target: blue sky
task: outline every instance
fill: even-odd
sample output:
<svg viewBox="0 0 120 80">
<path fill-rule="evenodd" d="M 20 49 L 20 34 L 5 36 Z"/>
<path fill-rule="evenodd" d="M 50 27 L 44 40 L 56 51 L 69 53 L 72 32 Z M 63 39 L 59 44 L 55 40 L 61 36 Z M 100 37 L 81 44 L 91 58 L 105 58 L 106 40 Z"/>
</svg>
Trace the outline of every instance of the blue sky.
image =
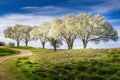
<svg viewBox="0 0 120 80">
<path fill-rule="evenodd" d="M 87 12 L 87 13 L 91 12 L 93 15 L 98 14 L 100 14 L 104 16 L 106 20 L 108 20 L 117 31 L 118 31 L 120 37 L 120 0 L 0 0 L 0 41 L 5 41 L 7 42 L 12 41 L 12 40 L 4 38 L 3 31 L 6 27 L 15 25 L 16 24 L 24 24 L 33 26 L 34 25 L 40 25 L 44 20 L 51 21 L 51 19 L 55 17 L 59 17 L 64 16 L 71 13 L 76 14 L 78 14 L 82 12 Z M 111 47 L 120 47 L 120 46 L 119 46 L 115 44 L 120 44 L 120 40 L 119 39 L 117 43 L 109 42 L 110 43 L 106 43 L 106 45 L 102 44 L 102 43 L 96 46 L 98 48 L 107 47 L 113 46 Z M 88 46 L 90 47 L 95 46 L 94 44 L 89 44 Z M 77 46 L 77 42 L 80 42 L 76 40 L 75 44 L 73 45 Z M 31 45 L 33 45 L 32 43 Z M 49 44 L 48 45 L 49 47 Z"/>
</svg>

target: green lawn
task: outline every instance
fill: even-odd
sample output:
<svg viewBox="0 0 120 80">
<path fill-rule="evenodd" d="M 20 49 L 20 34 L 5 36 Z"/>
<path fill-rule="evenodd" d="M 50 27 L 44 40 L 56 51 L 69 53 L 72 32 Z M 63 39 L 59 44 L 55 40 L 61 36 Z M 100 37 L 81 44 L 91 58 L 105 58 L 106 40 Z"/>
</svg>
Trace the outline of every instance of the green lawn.
<svg viewBox="0 0 120 80">
<path fill-rule="evenodd" d="M 19 51 L 8 48 L 0 48 L 0 57 L 5 56 L 17 54 L 19 53 Z"/>
<path fill-rule="evenodd" d="M 78 50 L 72 50 L 68 51 L 68 50 L 63 51 L 59 51 L 55 52 L 51 50 L 42 49 L 38 48 L 29 48 L 26 50 L 30 50 L 35 53 L 34 54 L 33 56 L 29 57 L 16 58 L 16 59 L 6 62 L 5 66 L 9 65 L 9 67 L 7 73 L 11 74 L 10 77 L 14 77 L 12 80 L 119 80 L 120 78 L 120 49 L 90 49 L 82 50 L 84 49 Z M 6 78 L 4 77 L 1 79 L 3 80 Z M 24 48 L 23 46 L 22 48 Z M 12 75 L 13 73 L 13 76 Z"/>
</svg>

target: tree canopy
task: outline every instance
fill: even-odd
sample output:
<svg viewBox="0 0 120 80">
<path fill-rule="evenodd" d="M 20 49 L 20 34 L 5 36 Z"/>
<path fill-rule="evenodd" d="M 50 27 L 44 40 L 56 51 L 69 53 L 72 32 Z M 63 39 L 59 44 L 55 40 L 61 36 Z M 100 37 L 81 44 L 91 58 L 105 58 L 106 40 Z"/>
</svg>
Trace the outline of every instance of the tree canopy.
<svg viewBox="0 0 120 80">
<path fill-rule="evenodd" d="M 110 23 L 103 18 L 100 14 L 98 14 L 95 16 L 94 16 L 90 13 L 86 14 L 88 13 L 82 13 L 78 15 L 77 16 L 78 20 L 77 25 L 78 28 L 77 31 L 78 29 L 77 33 L 79 34 L 77 34 L 80 39 L 82 40 L 84 48 L 86 48 L 88 42 L 91 42 L 89 41 L 96 43 L 97 45 L 100 41 L 107 42 L 110 40 L 116 41 L 118 39 L 118 35 L 116 30 L 112 27 Z"/>
<path fill-rule="evenodd" d="M 27 47 L 29 40 L 30 42 L 30 36 L 29 32 L 33 29 L 29 26 L 17 24 L 16 25 L 12 27 L 8 27 L 8 28 L 4 30 L 4 34 L 6 38 L 10 38 L 17 41 L 17 46 L 19 47 L 20 42 L 22 39 L 25 43 Z"/>
<path fill-rule="evenodd" d="M 56 52 L 57 47 L 61 47 L 59 46 L 62 45 L 62 39 L 67 45 L 69 50 L 73 48 L 73 44 L 76 38 L 82 39 L 81 40 L 83 44 L 83 48 L 86 48 L 88 42 L 94 42 L 96 44 L 100 43 L 101 41 L 106 42 L 111 41 L 109 40 L 116 41 L 117 41 L 118 37 L 117 31 L 113 28 L 111 24 L 106 20 L 105 19 L 102 15 L 98 14 L 97 15 L 93 15 L 90 13 L 81 13 L 77 15 L 71 14 L 69 14 L 61 18 L 55 18 L 50 22 L 44 21 L 41 25 L 32 27 L 25 25 L 20 25 L 18 24 L 12 27 L 8 27 L 8 28 L 4 30 L 4 34 L 6 38 L 10 38 L 16 40 L 17 42 L 17 46 L 19 46 L 20 41 L 23 40 L 27 47 L 28 42 L 31 40 L 38 40 L 38 38 L 41 42 L 44 49 L 44 47 L 46 42 L 48 41 L 53 47 Z"/>
</svg>

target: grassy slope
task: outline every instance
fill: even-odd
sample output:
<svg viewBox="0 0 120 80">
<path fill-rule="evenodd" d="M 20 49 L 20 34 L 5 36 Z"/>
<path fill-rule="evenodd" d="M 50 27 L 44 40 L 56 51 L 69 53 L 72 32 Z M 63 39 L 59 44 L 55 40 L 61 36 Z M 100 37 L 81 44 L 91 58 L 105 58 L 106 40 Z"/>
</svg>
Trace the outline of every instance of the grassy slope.
<svg viewBox="0 0 120 80">
<path fill-rule="evenodd" d="M 94 50 L 90 49 L 86 50 L 80 50 L 62 51 L 54 52 L 50 50 L 40 49 L 37 48 L 37 49 L 29 47 L 30 48 L 25 48 L 32 51 L 34 52 L 32 53 L 37 53 L 33 55 L 35 56 L 29 57 L 25 57 L 12 60 L 11 63 L 7 62 L 8 63 L 4 66 L 10 65 L 10 66 L 6 72 L 13 74 L 14 74 L 14 79 L 11 80 L 118 80 L 120 79 L 119 74 L 120 76 L 120 49 L 111 49 L 105 50 L 107 49 L 98 50 Z M 24 47 L 21 47 L 21 49 L 24 49 Z M 3 77 L 3 80 L 5 80 L 5 77 Z M 13 71 L 8 71 L 10 70 L 12 70 Z M 10 80 L 9 78 L 8 80 Z"/>
<path fill-rule="evenodd" d="M 29 77 L 29 80 L 114 80 L 118 80 L 120 79 L 119 74 L 120 76 L 120 50 L 118 49 L 114 50 L 110 49 L 106 50 L 102 49 L 103 50 L 95 50 L 89 49 L 87 50 L 80 50 L 62 51 L 54 52 L 44 53 L 44 51 L 39 52 L 39 54 L 35 54 L 31 59 L 32 60 L 24 59 L 18 59 L 16 65 L 18 69 L 19 67 L 21 73 L 27 77 Z"/>
<path fill-rule="evenodd" d="M 0 48 L 0 57 L 5 56 L 17 54 L 20 52 L 9 48 L 4 47 L 6 48 Z"/>
</svg>

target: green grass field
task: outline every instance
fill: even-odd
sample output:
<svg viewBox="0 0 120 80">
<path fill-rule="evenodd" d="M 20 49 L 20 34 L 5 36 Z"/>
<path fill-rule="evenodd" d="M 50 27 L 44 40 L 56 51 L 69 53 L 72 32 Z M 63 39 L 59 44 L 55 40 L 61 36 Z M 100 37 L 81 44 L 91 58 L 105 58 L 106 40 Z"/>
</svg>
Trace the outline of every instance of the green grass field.
<svg viewBox="0 0 120 80">
<path fill-rule="evenodd" d="M 19 53 L 19 51 L 8 48 L 0 48 L 0 57 L 5 56 L 17 54 Z"/>
<path fill-rule="evenodd" d="M 73 50 L 67 51 L 69 50 L 59 51 L 55 52 L 51 50 L 49 50 L 38 48 L 34 48 L 30 47 L 28 48 L 21 47 L 18 49 L 26 49 L 31 51 L 34 53 L 33 56 L 27 57 L 23 57 L 14 59 L 6 62 L 1 65 L 0 69 L 3 68 L 4 68 L 9 79 L 10 78 L 13 80 L 120 80 L 120 49 L 89 49 L 83 50 L 85 49 L 77 50 Z M 4 71 L 3 77 L 1 77 L 1 80 L 6 80 L 6 76 Z M 4 66 L 8 66 L 5 70 Z"/>
</svg>

